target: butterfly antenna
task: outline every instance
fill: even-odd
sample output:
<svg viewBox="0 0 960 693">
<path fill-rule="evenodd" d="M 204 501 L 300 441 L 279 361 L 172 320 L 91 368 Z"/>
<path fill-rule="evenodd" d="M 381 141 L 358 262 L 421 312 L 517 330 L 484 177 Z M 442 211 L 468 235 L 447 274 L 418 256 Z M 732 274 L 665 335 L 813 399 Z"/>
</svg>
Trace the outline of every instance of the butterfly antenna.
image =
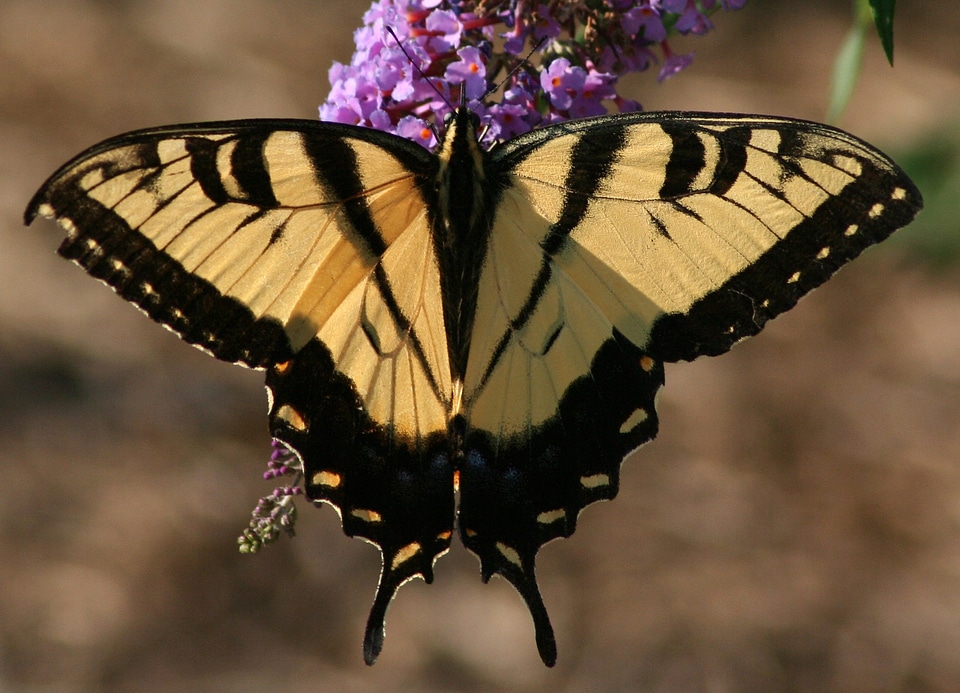
<svg viewBox="0 0 960 693">
<path fill-rule="evenodd" d="M 447 105 L 451 112 L 457 110 L 450 102 L 446 96 L 429 78 L 420 67 L 418 63 L 407 50 L 397 35 L 391 27 L 387 26 L 386 30 L 392 37 L 399 48 L 407 58 L 409 62 L 418 73 L 423 80 L 436 92 L 443 102 Z M 441 139 L 440 134 L 437 130 L 436 123 L 430 123 L 430 127 L 438 141 Z"/>
<path fill-rule="evenodd" d="M 546 37 L 543 37 L 533 46 L 525 57 L 517 62 L 510 71 L 506 74 L 502 80 L 484 94 L 484 98 L 489 95 L 497 91 L 502 87 L 518 72 L 527 65 L 532 65 L 530 59 L 533 54 L 541 48 L 546 41 Z"/>
<path fill-rule="evenodd" d="M 482 99 L 486 99 L 489 95 L 498 91 L 523 67 L 530 64 L 530 58 L 535 51 L 539 50 L 546 40 L 545 36 L 535 44 L 524 58 L 516 63 L 510 71 L 506 74 L 502 80 L 484 93 Z M 489 130 L 490 124 L 486 123 L 478 135 L 478 140 L 482 142 Z"/>
</svg>

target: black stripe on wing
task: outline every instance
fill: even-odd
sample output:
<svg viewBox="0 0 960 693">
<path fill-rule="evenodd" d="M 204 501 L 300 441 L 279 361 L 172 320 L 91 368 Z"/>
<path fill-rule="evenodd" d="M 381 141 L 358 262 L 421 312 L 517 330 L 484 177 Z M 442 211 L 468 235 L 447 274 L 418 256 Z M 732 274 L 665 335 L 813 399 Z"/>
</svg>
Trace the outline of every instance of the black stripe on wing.
<svg viewBox="0 0 960 693">
<path fill-rule="evenodd" d="M 341 200 L 344 206 L 344 211 L 351 223 L 351 240 L 355 246 L 362 247 L 371 257 L 379 257 L 386 251 L 386 244 L 372 217 L 364 196 L 365 190 L 360 176 L 355 153 L 346 140 L 339 138 L 326 138 L 321 141 L 309 139 L 305 141 L 306 150 L 318 175 L 319 182 L 327 188 L 332 198 Z"/>
</svg>

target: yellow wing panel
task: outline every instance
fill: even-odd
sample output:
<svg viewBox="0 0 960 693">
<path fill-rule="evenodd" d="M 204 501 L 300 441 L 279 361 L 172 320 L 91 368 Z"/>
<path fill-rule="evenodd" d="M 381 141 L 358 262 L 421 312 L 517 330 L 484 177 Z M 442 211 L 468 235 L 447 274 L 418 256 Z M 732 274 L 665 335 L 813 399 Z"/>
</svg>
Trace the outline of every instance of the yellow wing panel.
<svg viewBox="0 0 960 693">
<path fill-rule="evenodd" d="M 442 314 L 439 273 L 428 227 L 422 214 L 387 250 L 376 269 L 369 271 L 360 283 L 337 305 L 319 330 L 319 337 L 330 350 L 338 369 L 353 380 L 371 418 L 380 423 L 391 422 L 397 434 L 417 437 L 446 428 L 452 388 Z"/>
<path fill-rule="evenodd" d="M 491 432 L 497 439 L 524 432 L 556 415 L 561 397 L 573 381 L 589 372 L 591 360 L 602 343 L 612 334 L 612 326 L 593 301 L 562 268 L 550 261 L 534 238 L 537 228 L 544 236 L 549 227 L 540 210 L 552 203 L 540 196 L 540 209 L 534 209 L 528 189 L 519 188 L 509 191 L 501 204 L 491 233 L 484 270 L 482 274 L 469 363 L 464 380 L 464 409 L 471 426 Z"/>
<path fill-rule="evenodd" d="M 281 130 L 270 135 L 263 144 L 262 157 L 277 205 L 267 210 L 248 197 L 235 175 L 231 158 L 238 143 L 222 134 L 191 135 L 220 145 L 215 159 L 217 181 L 231 198 L 224 202 L 213 201 L 193 170 L 187 137 L 164 139 L 156 145 L 160 167 L 128 167 L 112 176 L 116 162 L 135 162 L 140 147 L 132 146 L 110 150 L 84 162 L 89 172 L 81 180 L 89 196 L 117 214 L 188 271 L 213 284 L 223 295 L 240 300 L 257 317 L 272 317 L 287 325 L 293 349 L 301 348 L 326 323 L 341 300 L 368 275 L 378 258 L 356 240 L 342 199 L 318 177 L 308 152 L 305 133 Z M 393 242 L 412 225 L 417 214 L 422 213 L 423 201 L 413 183 L 413 177 L 398 160 L 381 148 L 360 140 L 350 142 L 360 168 L 357 174 L 365 190 L 364 198 L 384 247 Z"/>
</svg>

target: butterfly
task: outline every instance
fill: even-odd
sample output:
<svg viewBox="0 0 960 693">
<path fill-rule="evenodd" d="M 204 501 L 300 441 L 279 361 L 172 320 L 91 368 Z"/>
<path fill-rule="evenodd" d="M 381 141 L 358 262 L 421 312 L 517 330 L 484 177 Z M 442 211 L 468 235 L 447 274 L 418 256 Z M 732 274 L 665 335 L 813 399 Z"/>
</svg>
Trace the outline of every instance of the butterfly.
<svg viewBox="0 0 960 693">
<path fill-rule="evenodd" d="M 301 120 L 251 120 L 172 126 L 123 134 L 86 150 L 54 173 L 30 202 L 24 218 L 51 217 L 67 231 L 59 252 L 189 342 L 218 358 L 266 371 L 270 433 L 300 459 L 308 498 L 337 508 L 345 532 L 379 546 L 384 564 L 363 641 L 365 661 L 373 664 L 383 645 L 386 611 L 399 586 L 417 576 L 431 583 L 434 561 L 450 547 L 453 533 L 480 559 L 482 580 L 499 574 L 515 587 L 531 612 L 539 654 L 548 667 L 556 662 L 555 636 L 535 577 L 535 558 L 543 543 L 572 534 L 584 506 L 617 495 L 621 461 L 657 434 L 656 394 L 664 382 L 663 363 L 721 354 L 754 333 L 864 250 L 910 222 L 923 204 L 917 188 L 893 161 L 863 141 L 826 125 L 777 117 L 677 112 L 619 114 L 549 125 L 485 150 L 478 145 L 476 116 L 460 107 L 449 122 L 436 154 L 397 136 L 359 127 Z"/>
</svg>

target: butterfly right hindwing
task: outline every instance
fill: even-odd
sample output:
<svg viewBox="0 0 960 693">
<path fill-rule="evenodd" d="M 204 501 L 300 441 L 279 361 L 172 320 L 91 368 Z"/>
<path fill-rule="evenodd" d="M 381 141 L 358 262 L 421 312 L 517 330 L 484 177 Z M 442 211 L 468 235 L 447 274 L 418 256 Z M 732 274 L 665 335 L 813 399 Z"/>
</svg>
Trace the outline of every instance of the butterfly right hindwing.
<svg viewBox="0 0 960 693">
<path fill-rule="evenodd" d="M 455 515 L 453 455 L 444 429 L 416 439 L 398 438 L 388 425 L 371 417 L 353 382 L 336 368 L 328 349 L 319 340 L 312 340 L 291 360 L 268 369 L 266 384 L 270 397 L 271 434 L 291 448 L 300 458 L 304 472 L 306 493 L 311 500 L 330 503 L 338 510 L 345 534 L 367 539 L 382 550 L 383 567 L 376 597 L 369 616 L 364 643 L 364 657 L 371 664 L 382 649 L 386 611 L 397 589 L 413 576 L 420 576 L 432 583 L 434 560 L 449 548 Z"/>
</svg>

